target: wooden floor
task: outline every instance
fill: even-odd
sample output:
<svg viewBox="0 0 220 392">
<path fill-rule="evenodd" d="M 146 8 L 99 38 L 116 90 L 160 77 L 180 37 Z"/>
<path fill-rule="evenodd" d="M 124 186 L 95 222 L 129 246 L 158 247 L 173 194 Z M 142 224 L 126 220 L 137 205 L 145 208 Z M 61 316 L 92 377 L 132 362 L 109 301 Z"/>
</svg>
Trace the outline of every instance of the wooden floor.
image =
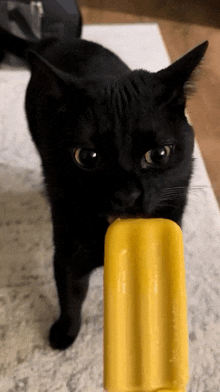
<svg viewBox="0 0 220 392">
<path fill-rule="evenodd" d="M 159 24 L 162 35 L 169 54 L 172 61 L 182 55 L 190 49 L 205 40 L 209 40 L 209 46 L 206 57 L 200 76 L 196 94 L 190 100 L 188 104 L 188 110 L 205 163 L 210 178 L 217 198 L 220 204 L 220 2 L 217 0 L 209 0 L 209 2 L 202 0 L 168 0 L 170 1 L 157 0 L 77 0 L 83 14 L 83 20 L 85 24 L 99 23 L 122 23 L 155 22 Z"/>
</svg>

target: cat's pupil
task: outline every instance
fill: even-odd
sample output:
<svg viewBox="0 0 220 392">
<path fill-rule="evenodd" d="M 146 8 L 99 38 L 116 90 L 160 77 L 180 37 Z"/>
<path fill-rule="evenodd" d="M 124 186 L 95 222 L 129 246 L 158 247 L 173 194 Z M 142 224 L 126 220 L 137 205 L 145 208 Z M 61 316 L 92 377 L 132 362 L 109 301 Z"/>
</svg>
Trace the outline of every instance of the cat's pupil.
<svg viewBox="0 0 220 392">
<path fill-rule="evenodd" d="M 93 169 L 96 165 L 98 160 L 98 156 L 96 151 L 89 149 L 85 149 L 81 148 L 83 149 L 77 149 L 75 152 L 75 158 L 78 164 L 88 169 Z"/>
<path fill-rule="evenodd" d="M 164 162 L 164 161 L 167 156 L 167 151 L 165 147 L 160 147 L 154 150 L 151 150 L 151 152 L 150 156 L 153 163 L 158 164 Z"/>
</svg>

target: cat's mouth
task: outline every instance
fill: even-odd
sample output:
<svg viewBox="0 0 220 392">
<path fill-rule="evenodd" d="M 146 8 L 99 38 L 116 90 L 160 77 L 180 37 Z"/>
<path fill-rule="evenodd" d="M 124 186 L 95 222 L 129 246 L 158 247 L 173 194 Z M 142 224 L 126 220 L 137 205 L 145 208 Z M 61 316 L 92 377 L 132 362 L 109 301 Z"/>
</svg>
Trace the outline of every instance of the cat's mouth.
<svg viewBox="0 0 220 392">
<path fill-rule="evenodd" d="M 117 216 L 109 216 L 107 219 L 109 224 L 110 224 L 116 220 L 117 219 L 139 219 L 137 218 L 148 219 L 153 217 L 151 215 L 145 216 L 147 215 L 119 215 Z"/>
</svg>

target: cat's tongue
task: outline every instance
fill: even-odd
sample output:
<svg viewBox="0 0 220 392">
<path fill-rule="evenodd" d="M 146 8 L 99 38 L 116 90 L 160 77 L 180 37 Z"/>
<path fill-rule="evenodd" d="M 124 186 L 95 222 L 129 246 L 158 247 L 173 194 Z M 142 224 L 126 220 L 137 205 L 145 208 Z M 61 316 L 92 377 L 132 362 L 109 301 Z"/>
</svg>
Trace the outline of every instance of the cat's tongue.
<svg viewBox="0 0 220 392">
<path fill-rule="evenodd" d="M 116 220 L 117 219 L 121 219 L 121 217 L 119 216 L 109 216 L 108 219 L 108 223 L 110 224 Z M 126 217 L 123 217 L 123 219 L 126 219 Z"/>
<path fill-rule="evenodd" d="M 110 224 L 118 218 L 111 216 L 109 217 L 108 218 L 108 223 Z"/>
</svg>

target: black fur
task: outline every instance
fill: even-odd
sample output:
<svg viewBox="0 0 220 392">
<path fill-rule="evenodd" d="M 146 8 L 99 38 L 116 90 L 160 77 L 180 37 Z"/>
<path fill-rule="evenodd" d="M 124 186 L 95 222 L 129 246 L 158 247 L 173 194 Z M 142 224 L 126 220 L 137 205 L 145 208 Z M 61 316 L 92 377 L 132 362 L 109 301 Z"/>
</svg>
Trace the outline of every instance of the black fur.
<svg viewBox="0 0 220 392">
<path fill-rule="evenodd" d="M 50 201 L 53 225 L 54 255 L 54 269 L 61 310 L 60 318 L 50 329 L 50 342 L 52 347 L 65 350 L 76 338 L 81 324 L 81 307 L 88 288 L 90 274 L 93 269 L 103 265 L 104 239 L 110 217 L 157 217 L 171 219 L 180 225 L 187 198 L 187 191 L 193 168 L 194 133 L 185 116 L 186 89 L 196 68 L 203 57 L 208 45 L 207 40 L 167 68 L 155 73 L 139 70 L 133 71 L 113 53 L 98 44 L 79 39 L 74 39 L 70 42 L 44 42 L 40 44 L 17 41 L 15 53 L 27 53 L 26 58 L 31 70 L 31 78 L 27 90 L 25 107 L 31 135 L 41 157 L 46 190 Z M 4 35 L 1 42 L 7 51 L 7 40 Z M 14 38 L 10 36 L 10 48 L 12 52 Z"/>
</svg>

